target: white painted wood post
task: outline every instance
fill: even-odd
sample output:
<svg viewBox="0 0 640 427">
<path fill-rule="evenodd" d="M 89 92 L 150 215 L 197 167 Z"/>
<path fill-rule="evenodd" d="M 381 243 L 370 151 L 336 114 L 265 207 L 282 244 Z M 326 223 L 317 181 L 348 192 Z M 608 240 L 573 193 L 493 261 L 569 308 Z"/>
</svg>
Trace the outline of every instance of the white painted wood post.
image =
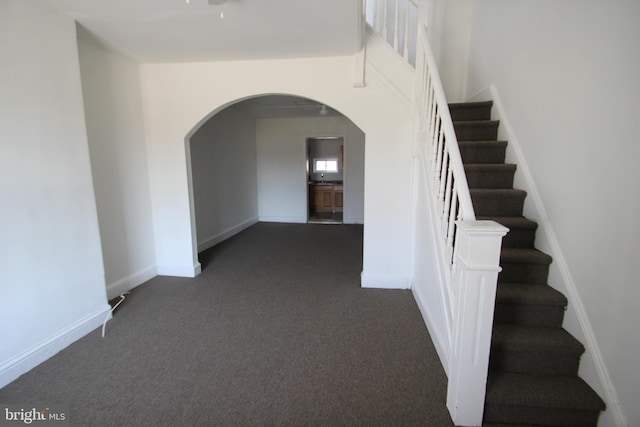
<svg viewBox="0 0 640 427">
<path fill-rule="evenodd" d="M 496 288 L 498 274 L 500 270 L 499 261 L 502 237 L 508 232 L 507 228 L 493 221 L 456 221 L 457 226 L 452 283 L 455 301 L 454 310 L 454 325 L 447 396 L 447 406 L 455 426 L 481 426 L 483 415 Z"/>
</svg>

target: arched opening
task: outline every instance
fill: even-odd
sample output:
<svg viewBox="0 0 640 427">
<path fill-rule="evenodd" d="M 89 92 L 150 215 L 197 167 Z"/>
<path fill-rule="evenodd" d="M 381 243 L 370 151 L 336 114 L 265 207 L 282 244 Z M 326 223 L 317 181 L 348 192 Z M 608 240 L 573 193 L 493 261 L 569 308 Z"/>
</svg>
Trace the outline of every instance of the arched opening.
<svg viewBox="0 0 640 427">
<path fill-rule="evenodd" d="M 340 204 L 340 221 L 328 221 L 333 223 L 364 224 L 364 163 L 365 133 L 350 120 L 338 111 L 323 103 L 306 98 L 291 95 L 271 94 L 239 100 L 213 112 L 196 125 L 186 138 L 192 232 L 195 250 L 198 254 L 258 222 L 308 223 L 314 212 L 314 190 L 317 186 L 332 184 L 334 206 Z M 338 162 L 339 173 L 322 177 L 314 171 L 313 161 L 322 155 L 310 152 L 310 142 L 326 141 L 328 146 L 340 140 L 339 155 L 332 155 Z"/>
</svg>

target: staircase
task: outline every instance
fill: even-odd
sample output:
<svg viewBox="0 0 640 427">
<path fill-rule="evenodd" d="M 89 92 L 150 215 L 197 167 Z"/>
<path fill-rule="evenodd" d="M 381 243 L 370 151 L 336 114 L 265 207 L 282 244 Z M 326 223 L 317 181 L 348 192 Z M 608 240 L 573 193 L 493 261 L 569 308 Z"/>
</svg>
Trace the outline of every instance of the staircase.
<svg viewBox="0 0 640 427">
<path fill-rule="evenodd" d="M 597 426 L 600 411 L 605 409 L 604 401 L 576 374 L 585 347 L 561 327 L 567 300 L 564 295 L 547 285 L 547 277 L 552 257 L 534 248 L 537 223 L 523 217 L 523 208 L 526 192 L 512 188 L 516 164 L 505 164 L 506 141 L 497 141 L 499 122 L 490 120 L 492 101 L 475 103 L 449 104 L 477 219 L 491 219 L 509 228 L 510 232 L 504 237 L 500 258 L 502 271 L 499 275 L 490 356 L 483 426 L 517 425 L 522 426 Z"/>
</svg>

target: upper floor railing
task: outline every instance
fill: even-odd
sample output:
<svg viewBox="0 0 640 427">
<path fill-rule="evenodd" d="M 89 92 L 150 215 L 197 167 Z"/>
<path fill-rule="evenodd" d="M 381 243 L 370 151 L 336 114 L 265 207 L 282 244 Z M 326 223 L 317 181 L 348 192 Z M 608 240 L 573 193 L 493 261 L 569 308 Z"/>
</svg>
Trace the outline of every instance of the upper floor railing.
<svg viewBox="0 0 640 427">
<path fill-rule="evenodd" d="M 415 67 L 416 62 L 418 23 L 418 6 L 411 0 L 365 0 L 365 14 L 367 23 L 378 33 L 384 38 L 391 47 L 410 64 Z"/>
</svg>

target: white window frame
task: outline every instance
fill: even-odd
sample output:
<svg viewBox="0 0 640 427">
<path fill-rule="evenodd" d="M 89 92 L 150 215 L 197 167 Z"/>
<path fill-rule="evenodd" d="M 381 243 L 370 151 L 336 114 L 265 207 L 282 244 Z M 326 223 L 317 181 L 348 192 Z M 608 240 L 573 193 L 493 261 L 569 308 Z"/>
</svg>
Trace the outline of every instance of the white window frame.
<svg viewBox="0 0 640 427">
<path fill-rule="evenodd" d="M 316 173 L 338 173 L 339 169 L 339 163 L 338 158 L 314 158 L 313 161 L 313 172 Z M 335 162 L 335 170 L 331 169 L 332 170 L 320 169 L 318 168 L 318 164 L 321 162 L 325 162 L 325 167 L 327 162 Z"/>
</svg>

